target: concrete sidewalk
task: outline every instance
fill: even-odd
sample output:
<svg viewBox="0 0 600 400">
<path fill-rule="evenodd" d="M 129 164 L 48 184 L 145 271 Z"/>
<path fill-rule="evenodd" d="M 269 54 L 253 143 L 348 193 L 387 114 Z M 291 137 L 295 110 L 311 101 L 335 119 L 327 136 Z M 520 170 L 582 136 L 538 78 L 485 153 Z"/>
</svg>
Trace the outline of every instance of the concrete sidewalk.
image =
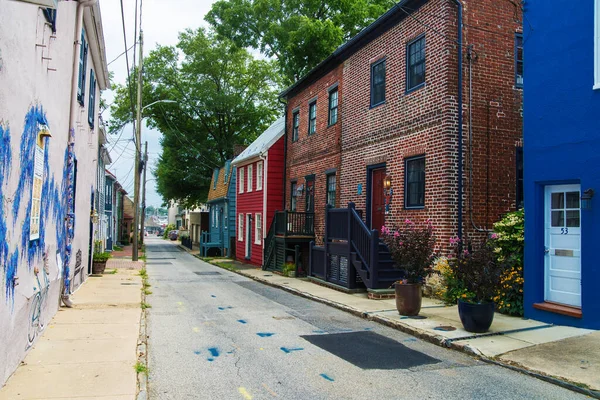
<svg viewBox="0 0 600 400">
<path fill-rule="evenodd" d="M 0 400 L 29 399 L 135 399 L 137 394 L 137 374 L 134 367 L 138 359 L 137 350 L 141 316 L 142 280 L 137 270 L 118 269 L 115 274 L 106 274 L 100 277 L 91 276 L 72 297 L 74 307 L 60 309 L 20 366 L 0 391 Z"/>
<path fill-rule="evenodd" d="M 405 317 L 398 314 L 394 299 L 380 300 L 368 299 L 366 293 L 358 293 L 350 294 L 317 284 L 305 278 L 290 278 L 233 261 L 214 259 L 212 263 L 234 271 L 253 279 L 335 307 L 365 318 L 390 326 L 439 345 L 460 350 L 479 356 L 483 359 L 510 365 L 545 376 L 557 378 L 568 386 L 572 383 L 581 388 L 586 388 L 596 392 L 586 393 L 600 398 L 600 332 L 564 326 L 557 326 L 518 317 L 512 317 L 496 313 L 490 331 L 483 334 L 474 334 L 464 330 L 460 321 L 457 306 L 446 306 L 438 300 L 423 298 L 423 305 L 419 317 Z"/>
</svg>

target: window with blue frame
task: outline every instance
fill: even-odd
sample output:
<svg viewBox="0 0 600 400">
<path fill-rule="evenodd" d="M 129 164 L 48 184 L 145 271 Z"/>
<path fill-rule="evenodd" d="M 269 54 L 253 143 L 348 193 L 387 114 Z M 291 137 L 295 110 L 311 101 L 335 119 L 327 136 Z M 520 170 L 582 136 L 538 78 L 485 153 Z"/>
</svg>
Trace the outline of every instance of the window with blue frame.
<svg viewBox="0 0 600 400">
<path fill-rule="evenodd" d="M 329 93 L 329 113 L 328 124 L 329 126 L 333 125 L 337 122 L 338 118 L 338 89 L 336 88 L 332 89 Z"/>
<path fill-rule="evenodd" d="M 95 111 L 96 89 L 96 80 L 95 75 L 93 70 L 90 70 L 90 86 L 89 91 L 88 114 L 88 122 L 91 128 L 94 128 L 95 116 Z"/>
<path fill-rule="evenodd" d="M 515 87 L 520 88 L 524 87 L 523 86 L 523 38 L 522 34 L 518 33 L 515 36 Z"/>
<path fill-rule="evenodd" d="M 316 131 L 316 101 L 315 101 L 310 104 L 309 105 L 309 113 L 308 130 L 308 134 L 310 135 L 315 133 Z"/>
<path fill-rule="evenodd" d="M 82 29 L 81 36 L 81 42 L 79 58 L 79 67 L 78 86 L 77 99 L 79 103 L 83 106 L 84 105 L 86 73 L 87 63 L 88 45 L 85 38 L 85 31 L 86 30 Z"/>
<path fill-rule="evenodd" d="M 219 177 L 220 169 L 221 168 L 215 168 L 214 176 L 213 189 L 216 189 L 217 187 Z"/>
<path fill-rule="evenodd" d="M 423 208 L 425 203 L 424 201 L 425 195 L 425 156 L 419 156 L 405 159 L 405 191 L 404 195 L 405 201 L 405 208 Z"/>
<path fill-rule="evenodd" d="M 55 8 L 45 8 L 43 9 L 43 13 L 44 15 L 46 20 L 50 25 L 53 33 L 56 33 L 56 23 L 57 9 Z"/>
<path fill-rule="evenodd" d="M 425 37 L 424 35 L 407 44 L 407 65 L 406 90 L 410 91 L 424 85 L 425 81 Z"/>
<path fill-rule="evenodd" d="M 385 102 L 385 97 L 386 63 L 385 58 L 371 65 L 371 107 L 381 104 Z"/>
<path fill-rule="evenodd" d="M 299 111 L 297 111 L 293 113 L 293 123 L 292 138 L 292 142 L 296 142 L 298 140 L 299 122 Z"/>
</svg>

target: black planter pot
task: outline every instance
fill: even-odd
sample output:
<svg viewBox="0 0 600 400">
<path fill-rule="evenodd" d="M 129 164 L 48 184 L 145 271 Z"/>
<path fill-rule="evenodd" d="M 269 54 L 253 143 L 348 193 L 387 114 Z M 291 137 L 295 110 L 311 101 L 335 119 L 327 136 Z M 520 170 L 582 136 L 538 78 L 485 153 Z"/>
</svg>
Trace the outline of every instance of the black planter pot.
<svg viewBox="0 0 600 400">
<path fill-rule="evenodd" d="M 488 331 L 493 321 L 495 306 L 494 302 L 476 303 L 463 302 L 463 301 L 459 299 L 458 304 L 459 315 L 462 323 L 466 331 L 474 333 L 483 333 Z"/>
</svg>

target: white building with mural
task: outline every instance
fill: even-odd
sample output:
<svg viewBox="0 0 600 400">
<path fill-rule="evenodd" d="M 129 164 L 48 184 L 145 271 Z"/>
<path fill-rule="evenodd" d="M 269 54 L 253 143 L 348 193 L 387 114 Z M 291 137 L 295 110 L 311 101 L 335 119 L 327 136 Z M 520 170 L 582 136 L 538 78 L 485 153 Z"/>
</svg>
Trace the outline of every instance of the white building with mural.
<svg viewBox="0 0 600 400">
<path fill-rule="evenodd" d="M 98 157 L 99 102 L 100 92 L 109 85 L 100 10 L 98 0 L 74 1 L 39 0 L 0 0 L 0 200 L 0 328 L 0 385 L 2 385 L 19 364 L 56 312 L 61 297 L 66 297 L 85 280 L 89 271 L 89 246 L 95 227 L 90 221 L 92 217 Z"/>
</svg>

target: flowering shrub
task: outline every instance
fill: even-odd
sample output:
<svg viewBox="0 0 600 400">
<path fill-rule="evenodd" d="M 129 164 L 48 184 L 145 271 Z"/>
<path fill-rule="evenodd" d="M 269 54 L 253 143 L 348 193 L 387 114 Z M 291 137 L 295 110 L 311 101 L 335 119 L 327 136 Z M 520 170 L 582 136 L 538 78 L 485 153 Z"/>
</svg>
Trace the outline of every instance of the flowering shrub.
<svg viewBox="0 0 600 400">
<path fill-rule="evenodd" d="M 523 274 L 524 238 L 524 212 L 521 210 L 507 214 L 500 221 L 494 224 L 494 229 L 495 233 L 491 236 L 494 238 L 495 247 L 494 251 L 497 256 L 499 261 L 503 262 L 508 266 L 502 274 L 499 287 L 494 298 L 499 312 L 511 315 L 523 316 L 523 285 L 524 281 Z"/>
<path fill-rule="evenodd" d="M 406 218 L 404 230 L 395 229 L 391 230 L 384 226 L 381 229 L 381 238 L 387 246 L 395 263 L 396 267 L 405 271 L 405 278 L 403 283 L 422 283 L 427 276 L 434 272 L 432 265 L 435 259 L 434 250 L 436 240 L 431 222 L 428 220 L 424 227 L 417 228 L 413 222 Z"/>
<path fill-rule="evenodd" d="M 433 265 L 433 271 L 434 273 L 427 277 L 425 291 L 428 296 L 442 300 L 444 300 L 448 289 L 447 276 L 450 271 L 450 267 L 447 258 L 442 256 L 435 259 Z"/>
</svg>

